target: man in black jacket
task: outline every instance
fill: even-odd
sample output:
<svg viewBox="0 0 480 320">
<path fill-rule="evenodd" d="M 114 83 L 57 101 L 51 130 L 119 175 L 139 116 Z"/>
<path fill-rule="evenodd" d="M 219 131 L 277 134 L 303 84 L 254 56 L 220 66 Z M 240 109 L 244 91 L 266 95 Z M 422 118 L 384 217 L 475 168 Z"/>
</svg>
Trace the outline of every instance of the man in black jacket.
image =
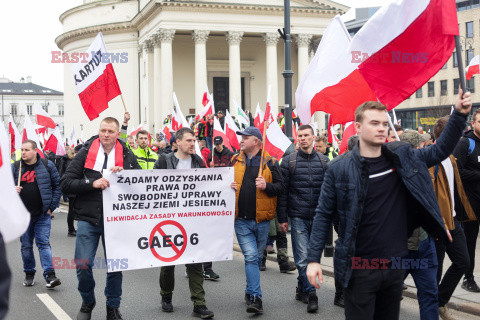
<svg viewBox="0 0 480 320">
<path fill-rule="evenodd" d="M 223 145 L 223 138 L 220 136 L 216 136 L 214 139 L 214 148 L 212 153 L 209 154 L 208 159 L 209 162 L 211 167 L 222 167 L 229 166 L 230 164 L 231 158 L 235 154 Z M 211 163 L 212 159 L 212 154 L 213 152 L 213 163 Z"/>
<path fill-rule="evenodd" d="M 467 243 L 467 247 L 470 259 L 470 263 L 465 274 L 464 280 L 462 284 L 462 288 L 471 292 L 480 292 L 480 288 L 475 282 L 473 274 L 475 263 L 475 258 L 476 244 L 479 232 L 480 210 L 480 109 L 476 109 L 473 114 L 472 123 L 473 130 L 465 133 L 465 135 L 458 144 L 454 151 L 461 179 L 466 193 L 472 207 L 477 217 L 477 221 L 464 222 L 463 227 Z"/>
<path fill-rule="evenodd" d="M 471 107 L 470 93 L 459 92 L 455 108 L 445 129 L 435 145 L 414 151 L 408 143 L 396 142 L 385 144 L 388 126 L 387 108 L 378 102 L 370 101 L 358 107 L 355 113 L 355 125 L 359 138 L 359 143 L 351 150 L 331 162 L 325 176 L 309 242 L 307 275 L 309 282 L 318 289 L 317 276 L 323 282 L 320 258 L 328 237 L 333 218 L 337 216 L 339 223 L 334 261 L 335 277 L 344 285 L 345 313 L 346 319 L 398 319 L 402 292 L 404 271 L 399 261 L 408 254 L 407 239 L 414 229 L 420 226 L 432 236 L 445 238 L 447 234 L 433 187 L 428 168 L 442 161 L 452 152 L 461 134 Z"/>
<path fill-rule="evenodd" d="M 78 289 L 82 299 L 82 305 L 76 320 L 84 320 L 91 319 L 91 314 L 96 302 L 94 293 L 95 283 L 92 271 L 92 266 L 98 246 L 100 235 L 104 240 L 103 208 L 102 191 L 109 187 L 109 181 L 102 177 L 102 170 L 110 170 L 115 173 L 125 169 L 141 169 L 130 149 L 126 147 L 125 143 L 119 140 L 120 134 L 119 122 L 114 118 L 106 117 L 100 124 L 99 134 L 90 139 L 72 160 L 61 180 L 61 188 L 64 193 L 76 196 L 73 207 L 76 221 L 78 219 L 75 255 L 77 266 Z M 119 309 L 122 290 L 122 272 L 112 272 L 107 274 L 105 293 L 107 309 L 107 319 L 115 320 L 122 319 Z"/>
<path fill-rule="evenodd" d="M 288 230 L 288 216 L 291 220 L 292 248 L 295 262 L 298 272 L 298 284 L 296 292 L 296 299 L 308 303 L 307 312 L 314 312 L 318 310 L 318 299 L 315 288 L 308 281 L 306 276 L 307 260 L 307 247 L 316 208 L 326 168 L 326 163 L 330 160 L 326 156 L 315 151 L 313 146 L 314 136 L 314 132 L 311 126 L 307 125 L 301 125 L 298 130 L 298 139 L 300 146 L 299 150 L 283 158 L 280 166 L 287 191 L 278 197 L 278 203 L 277 212 L 278 220 L 284 232 Z"/>
<path fill-rule="evenodd" d="M 183 127 L 175 133 L 176 143 L 178 148 L 176 152 L 165 155 L 161 155 L 154 165 L 154 169 L 181 169 L 204 168 L 205 166 L 202 158 L 195 154 L 195 139 L 194 132 L 189 128 Z M 205 293 L 203 286 L 204 276 L 202 263 L 186 264 L 189 281 L 189 286 L 194 307 L 193 311 L 194 315 L 203 319 L 214 318 L 214 313 L 206 308 Z M 172 299 L 175 282 L 174 274 L 175 266 L 171 266 L 161 267 L 160 277 L 159 281 L 161 290 L 162 302 L 162 311 L 169 312 L 173 311 Z"/>
</svg>

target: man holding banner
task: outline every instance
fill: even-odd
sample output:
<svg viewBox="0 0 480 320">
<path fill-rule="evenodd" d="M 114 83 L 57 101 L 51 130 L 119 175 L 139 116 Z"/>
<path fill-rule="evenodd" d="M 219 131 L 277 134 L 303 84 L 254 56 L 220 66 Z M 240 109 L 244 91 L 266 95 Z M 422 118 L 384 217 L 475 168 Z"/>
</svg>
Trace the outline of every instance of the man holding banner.
<svg viewBox="0 0 480 320">
<path fill-rule="evenodd" d="M 125 143 L 119 140 L 120 134 L 120 128 L 119 123 L 115 118 L 107 117 L 100 123 L 99 134 L 87 141 L 67 169 L 61 180 L 62 191 L 66 194 L 76 195 L 75 202 L 73 206 L 76 221 L 78 220 L 75 254 L 77 265 L 78 290 L 82 298 L 82 305 L 76 320 L 86 320 L 91 319 L 91 315 L 96 303 L 94 292 L 95 284 L 92 271 L 92 267 L 100 237 L 105 250 L 104 235 L 102 191 L 110 186 L 109 181 L 102 177 L 102 170 L 110 170 L 115 173 L 125 169 L 141 169 L 131 151 L 126 147 Z M 111 272 L 107 274 L 105 293 L 107 309 L 107 319 L 112 320 L 122 319 L 119 309 L 122 291 L 122 272 Z"/>
<path fill-rule="evenodd" d="M 187 127 L 183 127 L 175 133 L 176 144 L 178 148 L 177 151 L 159 157 L 154 166 L 154 169 L 181 169 L 204 168 L 206 167 L 202 158 L 195 154 L 195 136 L 193 130 Z M 206 307 L 205 296 L 205 292 L 203 286 L 204 278 L 203 267 L 202 263 L 186 264 L 189 286 L 191 294 L 191 299 L 194 304 L 193 315 L 203 319 L 209 319 L 214 317 L 214 313 Z M 173 311 L 172 299 L 175 282 L 174 274 L 175 265 L 161 267 L 160 277 L 159 281 L 161 290 L 162 302 L 162 311 L 169 312 Z"/>
<path fill-rule="evenodd" d="M 232 188 L 236 190 L 235 230 L 238 242 L 245 258 L 245 269 L 247 285 L 245 291 L 245 299 L 248 313 L 263 313 L 262 294 L 260 283 L 260 269 L 270 227 L 270 221 L 275 217 L 277 202 L 277 197 L 285 191 L 282 175 L 277 161 L 264 151 L 264 159 L 262 159 L 262 135 L 259 129 L 255 127 L 250 127 L 236 133 L 243 136 L 240 145 L 240 153 L 232 158 L 232 162 L 235 172 L 235 180 L 232 184 Z"/>
</svg>

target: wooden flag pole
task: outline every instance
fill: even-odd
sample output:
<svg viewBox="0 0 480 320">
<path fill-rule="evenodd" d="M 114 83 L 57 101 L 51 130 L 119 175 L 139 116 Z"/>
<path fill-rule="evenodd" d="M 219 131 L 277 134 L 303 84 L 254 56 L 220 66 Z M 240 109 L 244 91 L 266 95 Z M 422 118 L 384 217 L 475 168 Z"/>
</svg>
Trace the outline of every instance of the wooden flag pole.
<svg viewBox="0 0 480 320">
<path fill-rule="evenodd" d="M 267 127 L 267 121 L 269 120 L 264 119 L 264 128 L 262 138 L 262 148 L 260 164 L 259 170 L 258 177 L 262 177 L 263 172 L 264 158 L 265 146 Z"/>
<path fill-rule="evenodd" d="M 460 42 L 460 38 L 459 36 L 455 36 L 455 40 L 456 52 L 458 67 L 460 83 L 461 88 L 464 94 L 466 91 L 466 81 L 465 74 L 462 57 L 462 47 Z M 462 104 L 462 108 L 468 108 L 468 106 L 463 106 Z"/>
<path fill-rule="evenodd" d="M 124 101 L 123 94 L 121 94 L 121 98 L 124 108 L 125 112 L 128 112 Z"/>
</svg>

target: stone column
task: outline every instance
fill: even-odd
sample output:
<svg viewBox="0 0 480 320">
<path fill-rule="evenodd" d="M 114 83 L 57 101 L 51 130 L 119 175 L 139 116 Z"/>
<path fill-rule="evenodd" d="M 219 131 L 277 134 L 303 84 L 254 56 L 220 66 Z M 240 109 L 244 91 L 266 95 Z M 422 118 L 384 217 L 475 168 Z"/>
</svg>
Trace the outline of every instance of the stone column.
<svg viewBox="0 0 480 320">
<path fill-rule="evenodd" d="M 195 105 L 196 113 L 198 113 L 203 107 L 202 103 L 203 93 L 207 86 L 207 69 L 206 46 L 206 42 L 208 38 L 209 31 L 203 30 L 195 30 L 193 33 L 193 37 L 195 44 Z"/>
<path fill-rule="evenodd" d="M 143 66 L 143 75 L 142 73 L 143 80 L 142 82 L 143 86 L 142 93 L 142 103 L 141 107 L 144 114 L 144 118 L 142 118 L 142 122 L 146 123 L 151 131 L 155 128 L 153 126 L 155 117 L 154 116 L 155 105 L 153 100 L 154 86 L 154 69 L 153 71 L 154 63 L 154 57 L 153 55 L 154 45 L 153 41 L 149 39 L 144 42 L 142 46 Z"/>
<path fill-rule="evenodd" d="M 308 53 L 310 42 L 312 38 L 312 34 L 299 34 L 296 36 L 296 40 L 298 49 L 298 81 L 300 82 L 302 78 L 309 63 L 309 57 Z"/>
<path fill-rule="evenodd" d="M 277 44 L 280 36 L 276 31 L 271 33 L 267 33 L 264 35 L 264 39 L 266 46 L 266 89 L 270 84 L 271 88 L 271 111 L 275 118 L 279 111 L 278 104 L 278 76 L 277 53 Z"/>
<path fill-rule="evenodd" d="M 237 116 L 237 111 L 233 104 L 234 99 L 240 106 L 242 105 L 241 96 L 241 70 L 240 49 L 240 45 L 244 32 L 238 31 L 229 31 L 226 35 L 227 40 L 229 44 L 229 94 L 230 98 L 229 105 L 230 112 L 232 116 Z"/>
<path fill-rule="evenodd" d="M 154 47 L 153 50 L 153 85 L 152 89 L 153 93 L 153 119 L 149 120 L 155 125 L 154 129 L 156 133 L 160 131 L 162 127 L 163 119 L 161 119 L 161 57 L 161 44 L 158 35 L 152 38 L 153 42 L 152 43 Z M 152 115 L 152 112 L 149 114 Z"/>
<path fill-rule="evenodd" d="M 161 55 L 160 72 L 161 76 L 160 101 L 160 119 L 155 121 L 163 124 L 163 121 L 168 114 L 172 111 L 173 103 L 173 68 L 172 47 L 172 43 L 175 33 L 175 29 L 160 29 L 158 33 L 158 37 L 160 42 L 161 51 Z"/>
</svg>

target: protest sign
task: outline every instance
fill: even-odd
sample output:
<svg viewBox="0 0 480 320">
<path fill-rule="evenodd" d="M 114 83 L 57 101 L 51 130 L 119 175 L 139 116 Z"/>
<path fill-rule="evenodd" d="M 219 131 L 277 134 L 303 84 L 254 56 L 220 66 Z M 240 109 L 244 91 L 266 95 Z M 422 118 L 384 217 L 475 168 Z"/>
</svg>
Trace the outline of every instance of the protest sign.
<svg viewBox="0 0 480 320">
<path fill-rule="evenodd" d="M 234 179 L 234 168 L 213 168 L 211 169 L 166 170 L 130 170 L 117 173 L 105 172 L 104 177 L 110 181 L 110 187 L 103 191 L 103 204 L 106 254 L 109 261 L 123 261 L 122 271 L 170 265 L 230 260 L 232 259 L 235 204 L 235 192 L 230 186 Z M 113 264 L 108 266 L 108 272 L 119 271 L 119 266 Z"/>
</svg>

